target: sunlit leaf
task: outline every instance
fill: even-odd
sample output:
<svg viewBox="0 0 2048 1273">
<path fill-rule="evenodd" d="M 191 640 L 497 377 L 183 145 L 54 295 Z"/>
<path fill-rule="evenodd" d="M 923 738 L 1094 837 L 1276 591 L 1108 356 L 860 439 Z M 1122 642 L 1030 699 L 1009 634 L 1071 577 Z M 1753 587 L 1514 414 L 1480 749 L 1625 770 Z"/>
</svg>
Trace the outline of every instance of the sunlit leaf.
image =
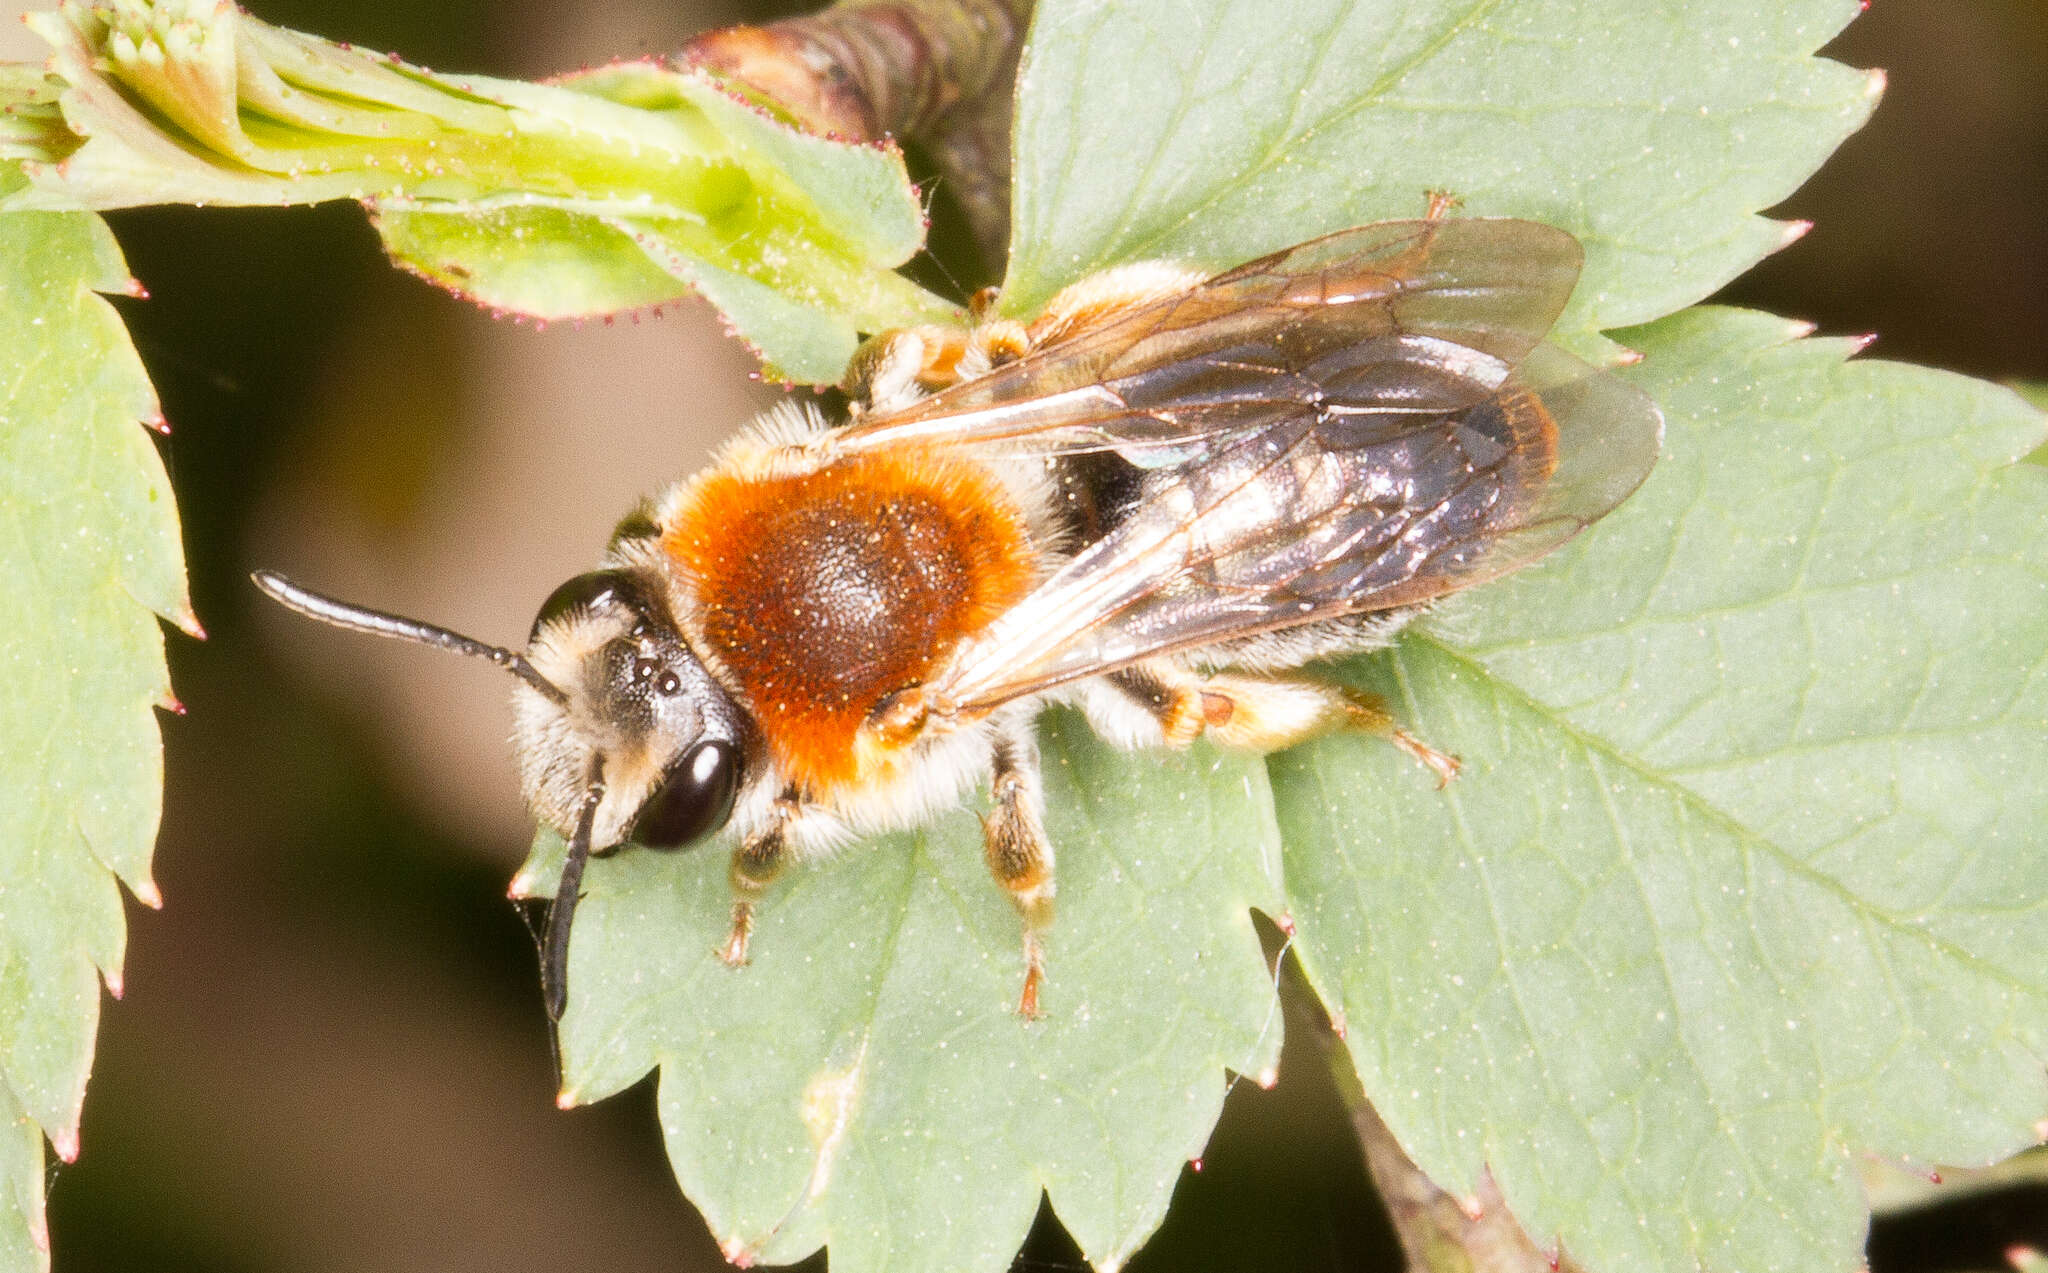
<svg viewBox="0 0 2048 1273">
<path fill-rule="evenodd" d="M 1625 337 L 1649 355 L 1635 377 L 1668 411 L 1667 453 L 1643 491 L 1552 561 L 1446 606 L 1423 633 L 1359 669 L 1420 734 L 1464 757 L 1465 774 L 1443 795 L 1416 787 L 1398 756 L 1366 739 L 1331 739 L 1272 762 L 1301 951 L 1312 979 L 1341 1016 L 1367 1092 L 1421 1165 L 1456 1192 L 1485 1164 L 1531 1233 L 1556 1234 L 1589 1268 L 1848 1269 L 1858 1265 L 1865 1215 L 1856 1157 L 1867 1152 L 1919 1163 L 1986 1163 L 2030 1143 L 2048 1099 L 2048 598 L 2048 473 L 2015 462 L 2048 434 L 2042 417 L 2005 389 L 1904 365 L 1844 361 L 1845 341 L 1797 341 L 1793 324 L 1735 311 L 1692 311 Z"/>
<path fill-rule="evenodd" d="M 1653 354 L 1637 378 L 1673 412 L 1672 450 L 1647 489 L 1565 556 L 1443 608 L 1430 627 L 1357 670 L 1419 730 L 1469 762 L 1449 794 L 1383 742 L 1343 738 L 1274 761 L 1291 910 L 1320 990 L 1344 1021 L 1365 1088 L 1422 1165 L 1458 1191 L 1491 1165 L 1525 1229 L 1596 1268 L 1849 1268 L 1863 1218 L 1850 1153 L 1986 1158 L 2020 1143 L 2043 1104 L 2029 938 L 1986 918 L 1955 960 L 1953 932 L 1898 951 L 1853 930 L 1898 887 L 1885 853 L 1928 852 L 1910 815 L 1887 822 L 1848 798 L 1948 776 L 1998 809 L 1962 826 L 2005 836 L 1984 868 L 2028 906 L 2043 892 L 2013 848 L 2041 811 L 1999 784 L 2036 757 L 2041 722 L 2012 717 L 1921 764 L 1914 714 L 1841 724 L 1831 776 L 1800 770 L 1801 736 L 1761 699 L 1900 706 L 1917 656 L 1964 722 L 1998 718 L 1997 683 L 2029 674 L 2044 640 L 2015 587 L 1977 630 L 2010 635 L 1937 647 L 1924 616 L 1944 583 L 1933 563 L 1969 536 L 1965 493 L 1993 491 L 2035 421 L 2008 396 L 1952 377 L 1840 363 L 1840 346 L 1790 344 L 1786 324 L 1723 313 L 1624 334 Z M 1875 79 L 1810 57 L 1857 9 L 1841 0 L 1614 8 L 1538 0 L 1325 3 L 1272 18 L 1249 4 L 1088 5 L 1042 4 L 1019 86 L 1016 232 L 1003 305 L 1020 314 L 1093 269 L 1168 256 L 1221 267 L 1344 225 L 1420 212 L 1426 190 L 1450 190 L 1475 214 L 1526 216 L 1570 229 L 1587 246 L 1587 272 L 1558 335 L 1573 345 L 1697 300 L 1787 237 L 1755 212 L 1787 195 L 1870 110 Z M 968 1157 L 914 1138 L 959 1117 L 955 1094 L 859 1065 L 861 1031 L 829 1013 L 733 1021 L 708 952 L 724 922 L 722 867 L 628 855 L 593 876 L 590 906 L 635 917 L 630 940 L 579 932 L 566 1037 L 578 1095 L 614 1090 L 662 1059 L 665 1124 L 684 1185 L 737 1254 L 782 1260 L 829 1239 L 836 1266 L 999 1267 L 1028 1208 L 971 1172 L 984 1160 L 1104 1188 L 1173 1163 L 1082 1153 L 1021 1122 Z M 1865 616 L 1841 609 L 1811 634 L 1754 621 L 1753 644 L 1721 663 L 1690 612 L 1650 651 L 1627 573 L 1728 582 L 1788 560 L 1826 567 L 1860 534 L 1930 569 L 1901 662 L 1875 658 Z M 873 875 L 888 917 L 935 889 L 957 906 L 982 884 L 980 965 L 1001 960 L 1008 910 L 979 877 L 973 824 L 958 817 L 925 836 L 864 846 L 790 894 Z M 870 1174 L 814 1174 L 828 1136 L 793 1110 L 846 1075 L 899 1103 L 910 1149 L 860 1157 Z M 1146 854 L 1197 855 L 1197 842 L 1144 824 L 1092 837 L 1062 822 L 1053 798 L 1063 881 Z M 1720 775 L 1665 772 L 1607 717 L 1577 719 L 1597 701 L 1617 720 L 1700 730 L 1752 764 Z M 1225 794 L 1161 757 L 1089 759 L 1132 807 L 1184 808 Z M 953 951 L 925 926 L 897 923 L 888 968 L 937 956 L 931 1011 L 995 1013 L 1002 977 L 962 997 Z M 1869 822 L 1868 842 L 1837 860 L 1729 793 L 1731 787 Z M 825 1004 L 879 1001 L 873 938 L 804 966 Z M 1133 1229 L 1104 1242 L 1076 1185 L 1051 1198 L 1094 1259 L 1129 1250 Z M 1120 1126 L 1099 1095 L 1124 1072 L 1109 1062 L 1057 1117 L 1089 1126 Z M 1145 974 L 1138 961 L 1055 973 L 1085 998 Z M 1065 905 L 1060 940 L 1098 943 L 1128 920 Z M 1934 422 L 1982 424 L 1944 488 Z M 672 997 L 674 1014 L 599 1008 L 620 984 Z M 1011 1093 L 1020 1068 L 995 1051 L 962 1086 Z M 757 1085 L 755 1068 L 703 1060 L 730 1047 L 784 1073 Z M 1815 958 L 1836 937 L 1878 953 L 1830 966 Z M 2000 504 L 2007 534 L 1980 561 L 2018 553 L 2019 512 Z M 656 934 L 701 932 L 677 968 Z M 1817 615 L 1852 592 L 1813 576 Z M 765 1133 L 755 1088 L 772 1091 L 782 1129 Z M 958 1210 L 962 1195 L 1002 1197 L 1010 1211 Z M 1053 754 L 1090 754 L 1066 720 Z M 1968 1060 L 1943 1066 L 1943 1040 L 1967 1040 Z M 1729 864 L 1776 867 L 1767 890 Z M 1670 501 L 1714 490 L 1682 519 Z M 1634 564 L 1588 573 L 1604 552 Z M 1719 716 L 1696 703 L 1728 687 Z M 1930 452 L 1902 458 L 1895 432 Z"/>
<path fill-rule="evenodd" d="M 801 133 L 732 98 L 707 76 L 654 63 L 625 64 L 543 85 L 428 72 L 388 57 L 270 26 L 212 0 L 121 0 L 31 15 L 30 25 L 54 46 L 63 129 L 41 103 L 0 134 L 0 158 L 21 160 L 31 186 L 0 198 L 0 209 L 106 208 L 165 202 L 285 204 L 352 197 L 371 205 L 399 262 L 484 304 L 543 319 L 606 315 L 706 290 L 778 373 L 801 381 L 835 381 L 860 332 L 954 317 L 955 309 L 894 273 L 922 244 L 922 209 L 893 148 L 844 144 Z M 706 280 L 731 276 L 751 286 L 714 287 Z M 789 307 L 805 307 L 809 323 L 788 322 Z"/>
<path fill-rule="evenodd" d="M 2023 383 L 2013 387 L 2028 400 L 2044 410 L 2048 410 L 2048 384 L 2038 383 Z M 2033 463 L 2048 464 L 2048 445 L 2028 457 Z"/>
<path fill-rule="evenodd" d="M 1279 12 L 1254 0 L 1158 5 L 1043 0 L 1020 76 L 1012 255 L 1004 307 L 1026 313 L 1075 277 L 1123 261 L 1172 257 L 1221 268 L 1354 223 L 1421 215 L 1428 190 L 1455 194 L 1468 214 L 1520 216 L 1571 230 L 1587 248 L 1585 278 L 1560 327 L 1569 334 L 1651 320 L 1704 297 L 1785 241 L 1786 227 L 1753 215 L 1787 197 L 1870 111 L 1879 79 L 1807 56 L 1859 12 L 1859 0 L 1675 0 L 1617 5 L 1568 0 L 1309 0 Z"/>
<path fill-rule="evenodd" d="M 921 833 L 885 837 L 777 882 L 762 909 L 750 966 L 733 971 L 714 957 L 730 914 L 725 852 L 677 856 L 637 848 L 591 864 L 571 952 L 571 1008 L 563 1024 L 567 1089 L 580 1101 L 607 1095 L 660 1065 L 663 1125 L 679 1180 L 732 1257 L 781 1264 L 829 1242 L 833 1268 L 843 1271 L 1003 1268 L 1019 1246 L 1045 1191 L 1090 1259 L 1119 1264 L 1159 1222 L 1184 1162 L 1199 1153 L 1222 1103 L 1228 1071 L 1265 1073 L 1276 1061 L 1280 1018 L 1248 909 L 1277 901 L 1277 857 L 1264 774 L 1257 761 L 1203 751 L 1170 759 L 1111 751 L 1074 717 L 1057 717 L 1045 741 L 1049 830 L 1061 854 L 1043 1020 L 1027 1023 L 1014 1012 L 1023 972 L 1018 914 L 987 873 L 977 819 L 956 812 Z M 537 863 L 527 883 L 553 888 Z"/>
<path fill-rule="evenodd" d="M 1914 1169 L 1874 1157 L 1861 1163 L 1861 1183 L 1875 1213 L 1895 1213 L 1951 1205 L 2007 1191 L 2048 1189 L 2048 1148 L 2036 1147 L 1998 1163 L 1976 1168 L 1946 1166 L 1938 1170 Z"/>
<path fill-rule="evenodd" d="M 9 1270 L 39 1270 L 48 1268 L 48 1240 L 44 1209 L 44 1138 L 40 1127 L 20 1109 L 4 1085 L 0 1085 L 0 1267 Z"/>
<path fill-rule="evenodd" d="M 7 1128 L 0 1252 L 35 1247 L 5 1216 L 39 1230 L 43 1134 L 72 1156 L 98 1017 L 100 980 L 118 986 L 125 933 L 117 877 L 147 901 L 156 897 L 148 868 L 161 803 L 162 757 L 152 706 L 169 700 L 161 634 L 153 611 L 190 625 L 174 509 L 159 457 L 139 421 L 156 418 L 156 401 L 117 315 L 96 293 L 130 287 L 123 261 L 99 219 L 83 214 L 27 213 L 0 217 L 0 527 L 0 810 L 0 1020 L 0 1126 Z"/>
</svg>

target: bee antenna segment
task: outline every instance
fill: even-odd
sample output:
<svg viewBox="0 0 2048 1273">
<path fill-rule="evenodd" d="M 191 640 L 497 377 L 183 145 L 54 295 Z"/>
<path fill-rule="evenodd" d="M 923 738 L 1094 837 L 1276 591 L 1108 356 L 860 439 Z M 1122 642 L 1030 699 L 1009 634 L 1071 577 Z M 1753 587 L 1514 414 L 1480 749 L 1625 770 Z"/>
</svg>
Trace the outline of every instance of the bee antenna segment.
<svg viewBox="0 0 2048 1273">
<path fill-rule="evenodd" d="M 591 850 L 595 817 L 605 791 L 601 777 L 595 776 L 583 795 L 574 832 L 571 838 L 555 896 L 549 910 L 547 929 L 543 945 L 542 977 L 547 1012 L 551 1021 L 559 1022 L 565 1010 L 567 962 L 571 925 L 579 897 L 583 872 Z"/>
<path fill-rule="evenodd" d="M 522 654 L 502 647 L 493 646 L 425 622 L 357 606 L 307 590 L 274 571 L 257 570 L 250 577 L 263 592 L 289 609 L 333 626 L 379 636 L 397 638 L 482 658 L 510 671 L 557 705 L 566 705 L 568 695 L 540 674 Z"/>
</svg>

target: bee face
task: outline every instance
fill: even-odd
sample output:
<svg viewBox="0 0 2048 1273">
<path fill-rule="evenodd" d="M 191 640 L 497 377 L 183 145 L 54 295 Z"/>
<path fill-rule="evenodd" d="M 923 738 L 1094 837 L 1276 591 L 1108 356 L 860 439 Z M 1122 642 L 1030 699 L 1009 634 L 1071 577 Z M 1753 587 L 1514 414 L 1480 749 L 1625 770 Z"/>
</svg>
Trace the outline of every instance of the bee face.
<svg viewBox="0 0 2048 1273">
<path fill-rule="evenodd" d="M 595 781 L 604 787 L 592 827 L 591 844 L 600 850 L 629 840 L 657 847 L 678 847 L 717 832 L 729 818 L 746 765 L 749 728 L 744 713 L 692 652 L 669 615 L 654 580 L 632 569 L 614 568 L 578 575 L 554 590 L 537 615 L 526 655 L 538 673 L 562 692 L 559 701 L 528 684 L 517 690 L 515 744 L 528 800 L 540 818 L 565 836 L 572 834 L 580 805 Z"/>
</svg>

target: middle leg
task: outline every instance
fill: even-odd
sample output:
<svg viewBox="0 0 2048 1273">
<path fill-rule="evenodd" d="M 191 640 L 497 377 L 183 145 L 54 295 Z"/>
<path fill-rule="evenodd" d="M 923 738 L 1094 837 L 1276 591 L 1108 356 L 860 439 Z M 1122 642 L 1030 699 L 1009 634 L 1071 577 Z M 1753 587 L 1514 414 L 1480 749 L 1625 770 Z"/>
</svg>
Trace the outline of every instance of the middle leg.
<svg viewBox="0 0 2048 1273">
<path fill-rule="evenodd" d="M 1039 995 L 1044 979 L 1043 934 L 1051 922 L 1054 896 L 1053 852 L 1042 822 L 1043 799 L 1039 757 L 1029 716 L 1015 715 L 997 724 L 992 766 L 993 811 L 983 819 L 986 858 L 992 875 L 1010 895 L 1021 916 L 1026 974 L 1017 1009 L 1026 1020 L 1040 1017 Z"/>
</svg>

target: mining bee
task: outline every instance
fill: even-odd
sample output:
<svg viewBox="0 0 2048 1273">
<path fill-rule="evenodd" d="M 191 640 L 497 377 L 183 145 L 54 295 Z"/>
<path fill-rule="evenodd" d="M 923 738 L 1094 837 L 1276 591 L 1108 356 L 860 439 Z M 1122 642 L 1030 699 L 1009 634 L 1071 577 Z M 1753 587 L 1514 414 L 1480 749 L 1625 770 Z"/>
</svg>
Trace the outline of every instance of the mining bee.
<svg viewBox="0 0 2048 1273">
<path fill-rule="evenodd" d="M 1023 916 L 1022 1016 L 1038 1015 L 1055 856 L 1044 830 L 1034 718 L 1051 701 L 1074 704 L 1106 738 L 1127 746 L 1217 744 L 1269 752 L 1339 727 L 1382 734 L 1448 781 L 1457 763 L 1398 728 L 1381 702 L 1299 671 L 1308 661 L 1380 646 L 1432 600 L 1534 561 L 1616 506 L 1646 478 L 1662 442 L 1660 411 L 1637 390 L 1542 341 L 1573 291 L 1583 256 L 1571 234 L 1526 220 L 1431 218 L 1353 227 L 1210 276 L 1169 264 L 1121 266 L 1068 287 L 1033 321 L 985 318 L 970 329 L 905 328 L 872 337 L 850 363 L 848 419 L 829 426 L 816 409 L 773 408 L 725 446 L 708 469 L 674 484 L 623 520 L 596 570 L 567 581 L 541 607 L 523 653 L 322 597 L 265 572 L 256 581 L 282 603 L 327 623 L 483 656 L 515 673 L 515 752 L 532 813 L 569 843 L 542 950 L 548 1011 L 562 1015 L 569 934 L 586 859 L 630 843 L 674 847 L 723 835 L 731 844 L 732 920 L 718 953 L 734 967 L 746 963 L 754 908 L 784 868 L 874 832 L 923 823 L 987 781 L 986 862 Z"/>
</svg>

